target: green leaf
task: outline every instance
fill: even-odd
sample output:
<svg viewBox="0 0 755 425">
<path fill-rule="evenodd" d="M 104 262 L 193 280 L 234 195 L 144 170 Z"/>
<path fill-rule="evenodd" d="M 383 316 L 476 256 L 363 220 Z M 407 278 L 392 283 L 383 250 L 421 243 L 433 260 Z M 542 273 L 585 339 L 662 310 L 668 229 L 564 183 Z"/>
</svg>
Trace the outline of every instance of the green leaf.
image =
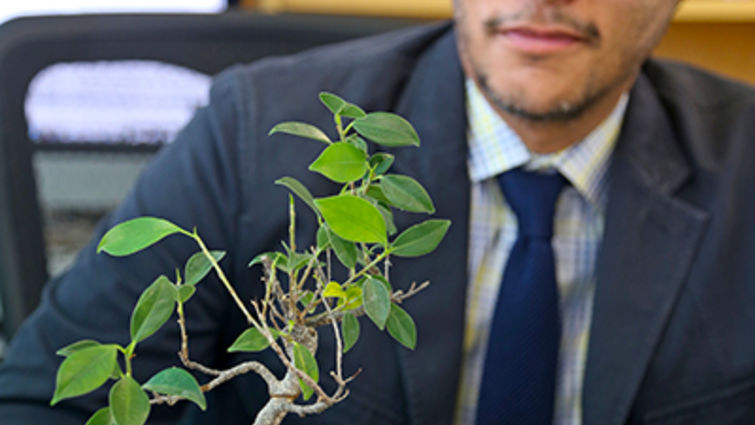
<svg viewBox="0 0 755 425">
<path fill-rule="evenodd" d="M 389 334 L 400 343 L 411 350 L 415 350 L 417 337 L 415 324 L 410 315 L 396 304 L 392 304 L 386 324 Z"/>
<path fill-rule="evenodd" d="M 385 287 L 389 294 L 393 292 L 393 289 L 391 284 L 390 283 L 384 276 L 380 275 L 373 275 L 368 277 L 368 279 L 372 279 L 377 280 L 382 283 Z"/>
<path fill-rule="evenodd" d="M 283 254 L 279 252 L 266 252 L 258 255 L 253 258 L 248 265 L 249 268 L 257 264 L 262 264 L 263 260 L 265 257 L 269 258 L 273 262 L 282 262 L 287 264 L 287 257 Z"/>
<path fill-rule="evenodd" d="M 354 285 L 355 286 L 349 286 L 346 290 L 346 303 L 345 309 L 352 310 L 358 308 L 362 305 L 362 288 L 358 286 Z"/>
<path fill-rule="evenodd" d="M 57 372 L 55 391 L 50 405 L 54 405 L 62 400 L 82 395 L 94 390 L 106 382 L 113 370 L 116 363 L 117 345 L 97 345 L 78 350 L 67 357 L 60 366 Z"/>
<path fill-rule="evenodd" d="M 158 373 L 148 380 L 141 388 L 165 395 L 182 397 L 193 402 L 198 405 L 201 410 L 206 410 L 206 399 L 196 379 L 188 372 L 179 368 L 174 367 L 164 370 Z"/>
<path fill-rule="evenodd" d="M 192 255 L 186 263 L 184 273 L 185 285 L 194 285 L 200 282 L 209 272 L 213 268 L 212 264 L 205 254 L 201 251 Z M 226 253 L 225 251 L 218 251 L 214 250 L 209 252 L 216 262 L 220 262 L 224 257 Z"/>
<path fill-rule="evenodd" d="M 292 177 L 283 177 L 275 181 L 275 185 L 276 184 L 283 186 L 287 188 L 296 195 L 304 202 L 318 215 L 320 214 L 314 203 L 314 199 L 310 191 L 299 181 Z"/>
<path fill-rule="evenodd" d="M 331 145 L 324 150 L 314 162 L 310 164 L 309 169 L 311 171 L 317 172 L 334 181 L 340 183 L 346 183 L 355 181 L 361 178 L 368 169 L 368 165 L 365 153 L 360 149 L 346 142 L 339 142 Z"/>
<path fill-rule="evenodd" d="M 109 377 L 110 379 L 117 380 L 121 378 L 124 374 L 120 366 L 117 361 L 116 361 L 113 369 Z"/>
<path fill-rule="evenodd" d="M 351 118 L 363 118 L 367 116 L 366 112 L 363 109 L 356 105 L 351 103 L 347 103 L 341 111 L 341 116 Z"/>
<path fill-rule="evenodd" d="M 401 233 L 393 242 L 390 249 L 391 254 L 401 257 L 415 257 L 427 254 L 435 250 L 446 234 L 451 224 L 450 220 L 431 219 L 410 227 Z"/>
<path fill-rule="evenodd" d="M 177 288 L 177 302 L 185 303 L 192 297 L 196 290 L 196 286 L 184 285 Z"/>
<path fill-rule="evenodd" d="M 380 243 L 385 244 L 387 240 L 386 226 L 381 214 L 370 202 L 352 195 L 348 194 L 316 199 L 315 203 L 325 219 L 330 229 L 343 239 L 356 242 L 373 243 Z"/>
<path fill-rule="evenodd" d="M 337 282 L 331 281 L 326 286 L 324 290 L 322 295 L 323 297 L 342 298 L 346 298 L 346 292 L 342 288 Z"/>
<path fill-rule="evenodd" d="M 389 291 L 383 283 L 375 279 L 370 278 L 364 284 L 362 297 L 366 314 L 375 324 L 380 330 L 384 329 L 391 308 L 390 295 Z"/>
<path fill-rule="evenodd" d="M 314 296 L 314 294 L 310 291 L 303 291 L 299 297 L 299 303 L 301 304 L 302 308 L 305 308 L 310 305 Z M 315 308 L 311 309 L 310 308 L 310 313 L 313 309 Z"/>
<path fill-rule="evenodd" d="M 112 417 L 111 412 L 109 407 L 105 407 L 96 411 L 88 420 L 85 425 L 115 425 L 114 419 Z"/>
<path fill-rule="evenodd" d="M 360 326 L 357 318 L 352 314 L 348 313 L 343 316 L 341 324 L 341 330 L 343 337 L 343 353 L 345 353 L 351 349 L 357 341 L 359 337 L 360 331 Z"/>
<path fill-rule="evenodd" d="M 76 352 L 82 349 L 91 347 L 95 346 L 99 346 L 102 344 L 94 340 L 86 339 L 75 342 L 64 347 L 59 349 L 56 353 L 56 355 L 67 357 Z"/>
<path fill-rule="evenodd" d="M 139 342 L 154 334 L 159 328 L 163 326 L 171 316 L 176 305 L 177 293 L 176 287 L 163 275 L 155 280 L 141 295 L 132 313 L 130 331 L 132 341 Z"/>
<path fill-rule="evenodd" d="M 346 240 L 340 237 L 328 228 L 327 230 L 328 240 L 336 255 L 339 260 L 346 268 L 350 269 L 355 267 L 357 258 L 357 249 L 355 243 Z"/>
<path fill-rule="evenodd" d="M 334 114 L 339 114 L 345 117 L 356 118 L 360 118 L 366 116 L 366 113 L 359 107 L 346 101 L 337 95 L 327 92 L 321 92 L 319 95 L 321 102 Z"/>
<path fill-rule="evenodd" d="M 313 355 L 307 348 L 296 342 L 294 342 L 294 363 L 296 368 L 302 371 L 312 378 L 316 383 L 319 379 L 319 369 L 316 361 Z M 301 387 L 303 400 L 308 400 L 315 391 L 300 379 L 298 380 Z"/>
<path fill-rule="evenodd" d="M 376 112 L 368 114 L 366 117 L 354 120 L 354 127 L 359 134 L 368 139 L 380 145 L 389 147 L 412 146 L 420 146 L 420 141 L 418 135 L 410 123 L 403 118 L 395 114 L 384 112 Z"/>
<path fill-rule="evenodd" d="M 394 221 L 393 214 L 390 209 L 385 207 L 381 205 L 376 206 L 383 217 L 386 224 L 386 227 L 389 235 L 391 236 L 398 232 Z"/>
<path fill-rule="evenodd" d="M 368 150 L 367 142 L 356 134 L 352 134 L 346 138 L 346 142 L 357 148 L 365 153 L 365 157 L 366 157 Z"/>
<path fill-rule="evenodd" d="M 369 160 L 370 167 L 375 167 L 374 173 L 377 175 L 381 175 L 386 173 L 393 163 L 395 157 L 391 154 L 382 152 L 378 152 L 371 156 Z"/>
<path fill-rule="evenodd" d="M 435 209 L 432 201 L 429 195 L 419 182 L 409 176 L 389 174 L 382 177 L 381 182 L 381 187 L 385 195 L 392 205 L 400 209 L 411 212 L 435 213 Z"/>
<path fill-rule="evenodd" d="M 309 253 L 298 253 L 294 252 L 288 257 L 283 257 L 283 261 L 279 261 L 278 264 L 280 269 L 287 273 L 290 271 L 296 271 L 306 266 L 313 257 L 313 255 Z"/>
<path fill-rule="evenodd" d="M 366 192 L 366 195 L 376 201 L 385 205 L 390 205 L 391 203 L 389 199 L 385 195 L 379 183 L 371 183 Z"/>
<path fill-rule="evenodd" d="M 259 329 L 252 327 L 243 332 L 228 349 L 228 352 L 257 352 L 265 350 L 270 346 L 269 342 Z M 279 338 L 279 332 L 273 328 L 269 328 L 273 338 Z"/>
<path fill-rule="evenodd" d="M 348 103 L 343 99 L 335 94 L 323 91 L 319 93 L 319 97 L 321 102 L 334 114 L 339 114 L 343 107 Z"/>
<path fill-rule="evenodd" d="M 329 233 L 327 228 L 323 223 L 318 229 L 316 237 L 317 249 L 319 250 L 323 250 L 327 249 L 330 245 L 329 237 Z"/>
<path fill-rule="evenodd" d="M 145 424 L 150 412 L 150 405 L 148 396 L 135 380 L 129 376 L 124 376 L 122 379 L 115 383 L 111 389 L 109 396 L 109 403 L 112 415 L 117 425 L 141 425 Z"/>
<path fill-rule="evenodd" d="M 97 248 L 97 253 L 104 251 L 113 256 L 126 256 L 147 248 L 167 236 L 184 231 L 179 227 L 164 219 L 153 217 L 141 217 L 123 222 L 110 229 L 102 238 Z"/>
<path fill-rule="evenodd" d="M 283 133 L 306 138 L 322 142 L 328 144 L 332 143 L 327 135 L 320 129 L 308 123 L 296 122 L 282 122 L 273 127 L 268 134 L 269 136 L 278 133 Z"/>
</svg>

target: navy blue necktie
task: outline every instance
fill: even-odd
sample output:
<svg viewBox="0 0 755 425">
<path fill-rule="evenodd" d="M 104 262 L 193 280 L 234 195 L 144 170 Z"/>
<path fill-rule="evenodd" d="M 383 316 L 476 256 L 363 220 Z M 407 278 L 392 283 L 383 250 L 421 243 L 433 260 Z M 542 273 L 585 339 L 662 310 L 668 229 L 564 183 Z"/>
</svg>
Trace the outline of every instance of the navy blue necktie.
<svg viewBox="0 0 755 425">
<path fill-rule="evenodd" d="M 498 180 L 506 200 L 516 215 L 518 222 L 518 236 L 511 250 L 504 272 L 493 319 L 478 402 L 476 424 L 481 425 L 552 425 L 560 334 L 559 295 L 555 275 L 554 255 L 551 243 L 556 199 L 567 181 L 559 174 L 541 174 L 515 169 L 499 176 Z"/>
</svg>

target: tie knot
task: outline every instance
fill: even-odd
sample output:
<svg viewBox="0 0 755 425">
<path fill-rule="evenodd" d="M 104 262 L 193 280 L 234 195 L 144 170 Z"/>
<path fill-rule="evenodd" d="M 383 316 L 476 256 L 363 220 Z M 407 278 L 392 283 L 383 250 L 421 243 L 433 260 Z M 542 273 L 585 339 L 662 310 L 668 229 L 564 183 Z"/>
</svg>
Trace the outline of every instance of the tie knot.
<svg viewBox="0 0 755 425">
<path fill-rule="evenodd" d="M 521 168 L 517 168 L 499 175 L 498 180 L 506 201 L 511 207 L 517 217 L 520 237 L 551 239 L 553 232 L 553 225 L 556 199 L 567 182 L 565 178 L 559 173 L 545 174 L 527 171 Z"/>
</svg>

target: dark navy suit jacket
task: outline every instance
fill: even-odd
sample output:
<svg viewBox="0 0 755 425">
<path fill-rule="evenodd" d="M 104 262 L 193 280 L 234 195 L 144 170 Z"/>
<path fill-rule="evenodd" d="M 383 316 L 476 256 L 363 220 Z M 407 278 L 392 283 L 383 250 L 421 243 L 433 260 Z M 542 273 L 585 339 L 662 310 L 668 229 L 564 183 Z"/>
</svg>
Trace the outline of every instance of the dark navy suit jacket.
<svg viewBox="0 0 755 425">
<path fill-rule="evenodd" d="M 5 424 L 83 424 L 90 413 L 107 402 L 104 390 L 47 408 L 53 390 L 58 348 L 84 337 L 127 344 L 130 312 L 140 292 L 159 274 L 172 274 L 196 249 L 190 241 L 174 235 L 147 251 L 125 259 L 95 254 L 95 242 L 109 226 L 140 215 L 167 217 L 185 228 L 196 226 L 211 248 L 230 251 L 222 265 L 246 301 L 260 293 L 260 270 L 246 268 L 247 261 L 260 252 L 279 247 L 286 234 L 287 190 L 272 183 L 287 174 L 302 180 L 318 196 L 332 189 L 325 180 L 305 170 L 321 147 L 315 142 L 266 133 L 276 122 L 301 119 L 330 130 L 332 119 L 316 98 L 319 90 L 333 91 L 371 111 L 392 110 L 414 122 L 423 141 L 420 149 L 402 148 L 395 169 L 423 181 L 436 202 L 437 216 L 454 220 L 449 233 L 434 255 L 395 263 L 394 286 L 430 279 L 432 287 L 405 305 L 417 322 L 419 338 L 417 351 L 408 351 L 364 321 L 362 338 L 346 359 L 346 372 L 364 367 L 348 400 L 307 423 L 440 425 L 451 423 L 457 395 L 465 305 L 469 194 L 463 78 L 451 27 L 436 25 L 310 51 L 296 56 L 266 60 L 226 71 L 214 84 L 210 102 L 145 171 L 123 205 L 100 225 L 95 241 L 83 251 L 72 271 L 48 284 L 42 304 L 19 333 L 0 372 L 0 423 Z M 697 424 L 726 425 L 755 423 L 755 91 L 684 66 L 648 61 L 633 88 L 625 122 L 610 168 L 610 191 L 605 232 L 597 267 L 597 285 L 584 388 L 584 425 L 657 424 Z M 220 369 L 249 358 L 225 352 L 246 323 L 221 285 L 213 278 L 203 282 L 187 308 L 191 357 Z M 211 392 L 209 412 L 200 415 L 193 405 L 154 409 L 150 423 L 189 423 L 249 423 L 265 400 L 266 388 L 258 377 L 246 375 Z M 178 328 L 171 323 L 138 346 L 134 372 L 140 382 L 166 366 L 178 364 Z M 300 205 L 299 245 L 310 243 L 303 235 L 314 235 L 315 226 L 304 205 Z M 333 348 L 326 331 L 318 354 L 322 371 L 332 370 Z M 261 360 L 277 366 L 275 358 L 264 353 Z M 286 424 L 305 423 L 299 417 L 288 417 Z M 419 217 L 399 216 L 404 225 Z"/>
</svg>

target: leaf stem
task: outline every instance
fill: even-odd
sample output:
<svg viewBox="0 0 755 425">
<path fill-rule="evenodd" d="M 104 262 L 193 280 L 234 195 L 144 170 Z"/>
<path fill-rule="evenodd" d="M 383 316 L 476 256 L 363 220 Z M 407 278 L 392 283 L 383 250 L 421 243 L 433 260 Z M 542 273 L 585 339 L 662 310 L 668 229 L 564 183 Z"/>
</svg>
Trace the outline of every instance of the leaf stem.
<svg viewBox="0 0 755 425">
<path fill-rule="evenodd" d="M 386 250 L 379 255 L 371 262 L 365 266 L 358 272 L 356 273 L 343 283 L 342 287 L 346 287 L 362 276 L 374 267 L 380 263 L 390 252 Z"/>
<path fill-rule="evenodd" d="M 336 124 L 337 131 L 339 135 L 340 141 L 343 142 L 345 141 L 345 137 L 346 131 L 343 130 L 343 127 L 341 115 L 337 113 L 337 114 L 334 115 L 334 119 Z"/>
<path fill-rule="evenodd" d="M 291 252 L 296 252 L 295 229 L 295 220 L 296 216 L 293 196 L 289 194 L 289 221 L 290 219 L 289 228 L 289 245 Z"/>
<path fill-rule="evenodd" d="M 344 130 L 344 134 L 347 134 L 352 128 L 356 121 L 357 120 L 352 120 L 346 127 Z"/>
<path fill-rule="evenodd" d="M 254 318 L 242 302 L 223 271 L 212 254 L 209 251 L 203 241 L 199 236 L 196 229 L 194 229 L 194 233 L 189 235 L 195 240 L 206 257 L 212 265 L 218 277 L 226 288 L 235 302 L 246 318 L 248 323 L 257 326 L 259 326 Z"/>
<path fill-rule="evenodd" d="M 126 376 L 132 376 L 132 364 L 131 360 L 133 356 L 133 352 L 136 344 L 133 340 L 126 348 L 118 347 L 123 354 L 124 358 L 124 362 L 126 366 Z"/>
</svg>

